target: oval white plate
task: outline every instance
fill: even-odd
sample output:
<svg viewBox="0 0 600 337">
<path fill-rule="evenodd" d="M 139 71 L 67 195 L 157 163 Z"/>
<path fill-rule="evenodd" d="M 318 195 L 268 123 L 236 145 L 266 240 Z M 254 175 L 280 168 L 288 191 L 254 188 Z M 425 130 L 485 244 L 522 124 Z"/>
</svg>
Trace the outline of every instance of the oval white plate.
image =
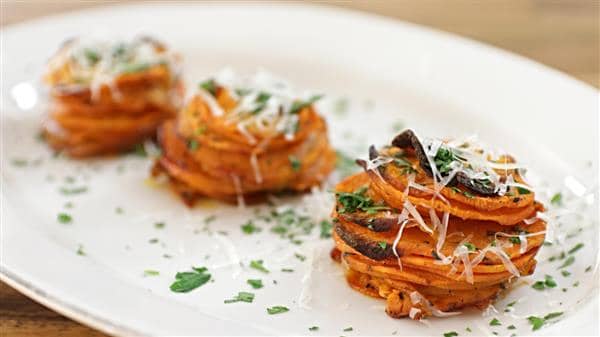
<svg viewBox="0 0 600 337">
<path fill-rule="evenodd" d="M 158 36 L 184 55 L 189 86 L 228 64 L 245 73 L 263 67 L 290 80 L 301 88 L 309 88 L 329 94 L 318 106 L 328 118 L 333 145 L 350 153 L 364 155 L 368 144 L 385 144 L 394 133 L 393 126 L 401 122 L 426 134 L 452 136 L 476 133 L 487 143 L 503 147 L 531 167 L 536 184 L 548 195 L 561 189 L 567 200 L 580 193 L 593 202 L 598 156 L 598 91 L 555 71 L 525 59 L 454 36 L 374 16 L 325 7 L 198 4 L 177 6 L 157 5 L 107 7 L 48 18 L 6 28 L 2 32 L 2 279 L 36 300 L 68 316 L 109 333 L 119 335 L 300 335 L 304 334 L 349 335 L 438 335 L 451 330 L 464 335 L 532 333 L 526 317 L 564 310 L 563 319 L 536 332 L 542 334 L 597 334 L 598 302 L 596 260 L 598 249 L 597 202 L 556 228 L 564 240 L 542 250 L 537 272 L 496 304 L 497 312 L 489 311 L 487 316 L 473 310 L 449 319 L 429 319 L 428 324 L 388 318 L 383 311 L 384 303 L 349 290 L 338 266 L 327 257 L 332 242 L 318 238 L 318 227 L 303 245 L 294 245 L 270 232 L 268 224 L 259 224 L 264 230 L 260 234 L 244 235 L 239 226 L 253 216 L 254 208 L 244 210 L 209 202 L 189 210 L 165 189 L 146 183 L 151 160 L 127 156 L 116 159 L 79 162 L 55 157 L 35 136 L 44 105 L 43 101 L 28 109 L 31 83 L 36 86 L 45 60 L 66 37 L 94 32 L 129 35 L 143 31 Z M 168 290 L 176 272 L 188 270 L 192 266 L 207 265 L 215 281 L 184 295 Z M 562 261 L 548 262 L 548 257 L 581 242 L 585 243 L 565 277 L 556 269 Z M 526 284 L 553 274 L 559 287 L 541 292 Z M 223 300 L 248 290 L 257 293 L 254 303 L 223 304 Z M 272 272 L 266 275 L 246 267 L 251 259 L 263 259 Z M 58 192 L 63 186 L 88 187 L 88 192 L 68 197 Z M 291 311 L 280 315 L 266 315 L 267 306 L 286 305 Z M 246 283 L 247 278 L 263 278 L 265 288 L 252 291 Z M 63 210 L 73 215 L 73 224 L 59 224 L 55 217 Z M 348 97 L 349 112 L 339 113 L 339 97 Z M 203 219 L 214 214 L 218 217 L 205 231 Z M 507 303 L 520 298 L 512 312 L 504 312 Z M 503 322 L 499 328 L 487 325 L 492 316 Z M 143 277 L 146 269 L 159 270 L 160 276 Z M 300 205 L 298 198 L 287 200 L 291 206 Z M 162 230 L 154 227 L 155 221 L 167 224 Z M 293 256 L 296 252 L 308 258 L 303 262 Z M 279 272 L 280 268 L 294 268 L 292 273 Z M 310 326 L 320 326 L 317 332 L 308 332 Z M 80 244 L 86 256 L 76 254 Z M 73 208 L 65 209 L 66 202 L 73 202 Z M 518 330 L 506 329 L 512 323 Z"/>
</svg>

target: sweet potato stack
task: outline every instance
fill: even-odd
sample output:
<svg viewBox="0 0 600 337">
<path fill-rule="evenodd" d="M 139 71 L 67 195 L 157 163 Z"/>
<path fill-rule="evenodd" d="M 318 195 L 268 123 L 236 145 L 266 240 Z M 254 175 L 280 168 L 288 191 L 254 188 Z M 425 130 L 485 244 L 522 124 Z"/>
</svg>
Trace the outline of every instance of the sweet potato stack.
<svg viewBox="0 0 600 337">
<path fill-rule="evenodd" d="M 431 315 L 442 316 L 456 314 L 456 310 L 470 306 L 485 308 L 517 277 L 532 274 L 536 265 L 535 256 L 544 240 L 546 223 L 535 216 L 544 207 L 536 201 L 534 193 L 523 181 L 516 163 L 509 156 L 501 156 L 496 159 L 473 144 L 457 144 L 453 142 L 418 138 L 412 131 L 407 130 L 395 138 L 390 146 L 378 151 L 371 146 L 368 161 L 356 160 L 364 168 L 364 172 L 348 177 L 336 186 L 336 203 L 333 213 L 335 246 L 331 256 L 346 266 L 346 278 L 351 287 L 369 296 L 387 299 L 386 313 L 395 318 L 408 316 L 417 320 Z"/>
<path fill-rule="evenodd" d="M 159 143 L 162 149 L 162 155 L 155 165 L 154 175 L 167 174 L 174 189 L 189 206 L 200 197 L 206 196 L 228 202 L 241 204 L 261 200 L 267 193 L 287 191 L 303 191 L 321 183 L 333 169 L 336 155 L 328 143 L 326 123 L 312 105 L 320 97 L 314 96 L 303 99 L 294 96 L 280 87 L 281 83 L 267 84 L 257 75 L 249 80 L 241 80 L 225 85 L 214 78 L 202 83 L 197 94 L 191 99 L 179 114 L 177 120 L 167 122 L 159 129 Z"/>
<path fill-rule="evenodd" d="M 178 74 L 178 58 L 169 52 L 164 45 L 148 37 L 141 37 L 122 43 L 79 39 L 68 40 L 51 59 L 44 79 L 50 88 L 50 107 L 48 115 L 43 125 L 43 135 L 52 148 L 73 157 L 85 157 L 118 153 L 129 150 L 146 139 L 154 136 L 157 128 L 164 120 L 174 117 L 183 95 L 183 86 Z"/>
</svg>

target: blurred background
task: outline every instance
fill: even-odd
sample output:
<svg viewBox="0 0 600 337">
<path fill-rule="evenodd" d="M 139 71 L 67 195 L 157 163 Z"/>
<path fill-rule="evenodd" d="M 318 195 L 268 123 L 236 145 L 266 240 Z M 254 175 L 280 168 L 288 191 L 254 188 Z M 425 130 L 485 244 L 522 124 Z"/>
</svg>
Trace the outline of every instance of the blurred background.
<svg viewBox="0 0 600 337">
<path fill-rule="evenodd" d="M 312 3 L 321 6 L 337 6 L 362 11 L 406 21 L 453 33 L 520 54 L 566 73 L 597 88 L 600 87 L 600 1 L 596 0 L 488 0 L 383 0 L 379 1 L 320 1 Z M 105 336 L 100 333 L 70 320 L 32 301 L 0 282 L 0 336 Z M 121 1 L 11 1 L 1 0 L 0 5 L 0 25 L 2 29 L 40 17 L 96 6 L 118 5 Z"/>
</svg>

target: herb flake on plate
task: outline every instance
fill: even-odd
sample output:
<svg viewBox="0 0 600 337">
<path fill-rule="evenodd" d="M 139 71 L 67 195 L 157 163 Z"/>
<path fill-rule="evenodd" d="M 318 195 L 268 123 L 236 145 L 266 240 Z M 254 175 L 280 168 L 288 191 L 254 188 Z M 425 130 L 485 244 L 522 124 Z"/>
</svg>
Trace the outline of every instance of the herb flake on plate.
<svg viewBox="0 0 600 337">
<path fill-rule="evenodd" d="M 171 284 L 170 289 L 171 291 L 176 292 L 183 293 L 191 291 L 203 285 L 209 281 L 211 277 L 211 274 L 207 272 L 207 267 L 193 267 L 192 271 L 184 272 L 178 272 L 175 277 L 176 280 Z"/>
<path fill-rule="evenodd" d="M 288 312 L 289 310 L 287 307 L 283 306 L 275 306 L 267 308 L 267 313 L 270 315 L 278 314 Z"/>
</svg>

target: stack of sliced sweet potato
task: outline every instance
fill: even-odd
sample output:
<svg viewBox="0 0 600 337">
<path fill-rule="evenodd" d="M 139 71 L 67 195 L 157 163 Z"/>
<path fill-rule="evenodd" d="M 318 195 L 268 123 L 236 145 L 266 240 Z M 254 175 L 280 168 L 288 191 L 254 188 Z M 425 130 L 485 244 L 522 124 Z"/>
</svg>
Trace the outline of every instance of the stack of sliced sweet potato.
<svg viewBox="0 0 600 337">
<path fill-rule="evenodd" d="M 234 89 L 212 83 L 211 91 L 193 96 L 176 120 L 165 123 L 159 131 L 159 143 L 162 149 L 162 155 L 155 166 L 154 174 L 166 173 L 169 177 L 173 188 L 189 205 L 200 197 L 206 196 L 229 202 L 249 202 L 260 200 L 267 193 L 289 191 L 303 191 L 321 183 L 335 167 L 335 153 L 329 145 L 325 121 L 315 110 L 311 103 L 297 103 L 294 111 L 284 112 L 281 106 L 281 114 L 263 119 L 259 111 L 244 111 L 237 108 L 241 96 L 233 93 Z M 287 118 L 292 115 L 297 122 L 289 132 L 276 127 L 280 118 Z M 264 97 L 268 102 L 268 94 L 261 92 L 257 98 Z"/>
<path fill-rule="evenodd" d="M 464 307 L 473 306 L 485 309 L 516 277 L 532 274 L 536 265 L 535 256 L 544 241 L 546 225 L 544 221 L 535 217 L 537 211 L 543 210 L 532 191 L 512 187 L 502 195 L 480 192 L 469 183 L 463 184 L 445 175 L 447 185 L 435 181 L 427 166 L 423 167 L 418 152 L 411 146 L 398 147 L 393 145 L 378 151 L 371 147 L 369 162 L 358 161 L 366 171 L 349 177 L 336 186 L 336 205 L 333 213 L 335 246 L 331 256 L 346 265 L 346 278 L 351 287 L 365 294 L 386 299 L 388 314 L 393 317 L 409 316 L 416 319 L 432 315 L 443 316 Z M 525 184 L 517 171 L 502 170 L 500 180 L 504 182 L 509 174 L 519 187 Z"/>
</svg>

